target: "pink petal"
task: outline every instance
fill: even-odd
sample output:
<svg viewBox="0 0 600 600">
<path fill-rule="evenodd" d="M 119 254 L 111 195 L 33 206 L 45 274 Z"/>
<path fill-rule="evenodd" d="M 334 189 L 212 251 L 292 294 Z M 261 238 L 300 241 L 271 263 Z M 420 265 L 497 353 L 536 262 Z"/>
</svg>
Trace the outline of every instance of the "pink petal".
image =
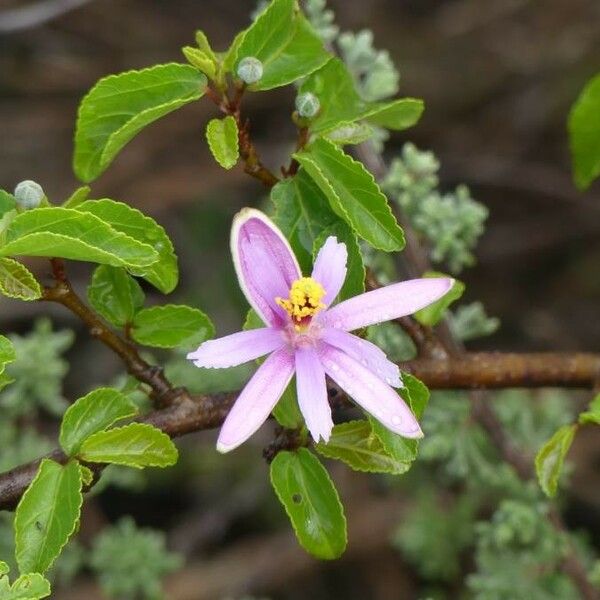
<svg viewBox="0 0 600 600">
<path fill-rule="evenodd" d="M 360 363 L 342 351 L 323 342 L 319 354 L 326 373 L 332 379 L 367 412 L 377 419 L 386 427 L 395 433 L 410 438 L 419 438 L 423 436 L 419 424 L 407 405 L 393 389 Z"/>
<path fill-rule="evenodd" d="M 323 303 L 328 306 L 333 302 L 340 291 L 346 278 L 347 249 L 345 243 L 338 243 L 337 238 L 333 236 L 329 236 L 319 251 L 313 267 L 312 278 L 321 284 L 325 290 L 326 294 L 323 299 Z"/>
<path fill-rule="evenodd" d="M 360 362 L 380 378 L 393 387 L 403 387 L 398 366 L 392 362 L 388 360 L 386 355 L 380 348 L 368 341 L 346 332 L 340 329 L 328 328 L 322 329 L 321 338 L 330 345 L 335 347 L 341 350 L 354 359 Z"/>
<path fill-rule="evenodd" d="M 314 348 L 298 348 L 295 355 L 296 365 L 296 382 L 299 407 L 303 415 L 308 429 L 314 441 L 318 442 L 321 437 L 326 443 L 330 436 L 333 424 L 328 398 L 324 369 Z"/>
<path fill-rule="evenodd" d="M 209 340 L 200 345 L 196 351 L 188 353 L 187 358 L 194 361 L 195 366 L 207 368 L 225 368 L 235 366 L 253 360 L 282 347 L 285 343 L 280 330 L 269 328 L 258 329 L 238 332 L 215 340 Z"/>
<path fill-rule="evenodd" d="M 247 440 L 261 425 L 265 421 L 285 390 L 290 381 L 294 371 L 294 359 L 287 349 L 281 349 L 272 353 L 259 368 L 243 389 L 227 417 L 221 429 L 217 443 L 217 451 L 224 453 L 229 452 Z"/>
<path fill-rule="evenodd" d="M 248 301 L 267 325 L 280 326 L 287 317 L 286 313 L 275 301 L 276 297 L 287 298 L 292 282 L 301 277 L 300 268 L 287 240 L 271 220 L 258 210 L 246 208 L 237 214 L 234 219 L 231 234 L 231 251 L 240 286 Z"/>
<path fill-rule="evenodd" d="M 321 314 L 320 322 L 324 325 L 350 331 L 363 327 L 409 315 L 422 308 L 434 302 L 446 294 L 453 285 L 454 280 L 450 278 L 423 278 L 410 280 L 394 284 L 350 298 Z"/>
</svg>

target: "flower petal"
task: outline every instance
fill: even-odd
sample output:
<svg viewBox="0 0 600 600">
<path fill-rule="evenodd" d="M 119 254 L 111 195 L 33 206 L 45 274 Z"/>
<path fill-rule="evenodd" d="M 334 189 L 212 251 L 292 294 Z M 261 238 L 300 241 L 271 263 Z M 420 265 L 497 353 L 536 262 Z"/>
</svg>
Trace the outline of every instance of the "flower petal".
<svg viewBox="0 0 600 600">
<path fill-rule="evenodd" d="M 332 379 L 365 410 L 393 432 L 408 438 L 419 438 L 423 436 L 419 424 L 407 405 L 393 389 L 360 363 L 342 351 L 323 342 L 319 354 L 326 373 Z"/>
<path fill-rule="evenodd" d="M 453 284 L 454 280 L 450 278 L 420 278 L 394 284 L 353 297 L 337 305 L 321 314 L 320 322 L 324 325 L 350 331 L 363 327 L 409 315 L 437 300 L 449 291 Z"/>
<path fill-rule="evenodd" d="M 318 442 L 321 437 L 326 443 L 330 436 L 333 424 L 326 386 L 325 371 L 314 348 L 298 348 L 295 355 L 296 365 L 296 384 L 299 407 L 304 417 L 308 429 L 314 441 Z"/>
<path fill-rule="evenodd" d="M 223 453 L 231 451 L 249 438 L 261 425 L 265 421 L 285 390 L 290 381 L 294 371 L 294 356 L 286 349 L 281 349 L 272 353 L 258 369 L 243 389 L 227 417 L 221 429 L 217 443 L 217 450 Z"/>
<path fill-rule="evenodd" d="M 231 251 L 240 286 L 248 301 L 267 325 L 280 326 L 287 318 L 286 312 L 274 301 L 276 297 L 287 298 L 292 282 L 301 277 L 300 268 L 287 240 L 271 220 L 261 212 L 255 209 L 245 208 L 236 215 L 233 222 L 231 234 Z"/>
<path fill-rule="evenodd" d="M 322 301 L 325 305 L 329 306 L 335 299 L 342 287 L 346 277 L 347 249 L 345 243 L 339 243 L 336 237 L 330 236 L 326 240 L 319 252 L 315 261 L 311 277 L 322 285 L 326 293 Z"/>
<path fill-rule="evenodd" d="M 386 355 L 382 350 L 372 343 L 340 329 L 330 328 L 324 328 L 321 334 L 321 338 L 330 345 L 335 347 L 341 350 L 354 359 L 360 362 L 380 378 L 393 387 L 399 388 L 403 386 L 401 379 L 399 367 L 388 359 Z"/>
<path fill-rule="evenodd" d="M 223 368 L 232 367 L 253 360 L 282 347 L 285 343 L 281 331 L 271 328 L 263 328 L 239 332 L 214 340 L 209 340 L 200 345 L 196 351 L 188 353 L 187 358 L 194 361 L 195 366 L 207 368 Z"/>
</svg>

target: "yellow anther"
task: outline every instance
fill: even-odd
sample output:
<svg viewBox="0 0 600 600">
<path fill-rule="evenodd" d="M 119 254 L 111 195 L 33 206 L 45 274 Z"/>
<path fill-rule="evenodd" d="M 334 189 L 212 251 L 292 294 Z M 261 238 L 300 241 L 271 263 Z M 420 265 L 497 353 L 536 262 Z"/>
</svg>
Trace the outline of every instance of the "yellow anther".
<svg viewBox="0 0 600 600">
<path fill-rule="evenodd" d="M 282 306 L 287 313 L 298 323 L 316 314 L 326 306 L 320 301 L 325 295 L 325 291 L 321 285 L 313 279 L 309 277 L 303 277 L 293 282 L 288 299 L 284 299 L 280 297 L 275 298 L 278 305 Z"/>
</svg>

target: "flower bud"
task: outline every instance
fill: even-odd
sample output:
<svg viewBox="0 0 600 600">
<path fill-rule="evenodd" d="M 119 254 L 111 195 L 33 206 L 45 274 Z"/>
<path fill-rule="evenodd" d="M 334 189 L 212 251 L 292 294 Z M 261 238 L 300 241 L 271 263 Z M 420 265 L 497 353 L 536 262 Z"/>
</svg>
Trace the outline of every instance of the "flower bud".
<svg viewBox="0 0 600 600">
<path fill-rule="evenodd" d="M 312 118 L 320 111 L 320 103 L 318 98 L 314 94 L 307 92 L 297 96 L 295 100 L 295 105 L 299 115 L 305 118 Z"/>
<path fill-rule="evenodd" d="M 249 56 L 243 58 L 239 63 L 237 69 L 237 74 L 241 80 L 248 84 L 252 84 L 257 82 L 263 77 L 263 65 L 261 61 L 254 57 Z"/>
<path fill-rule="evenodd" d="M 19 207 L 25 209 L 32 209 L 39 206 L 45 196 L 45 194 L 41 186 L 33 180 L 25 180 L 16 185 L 14 192 L 14 196 Z"/>
</svg>

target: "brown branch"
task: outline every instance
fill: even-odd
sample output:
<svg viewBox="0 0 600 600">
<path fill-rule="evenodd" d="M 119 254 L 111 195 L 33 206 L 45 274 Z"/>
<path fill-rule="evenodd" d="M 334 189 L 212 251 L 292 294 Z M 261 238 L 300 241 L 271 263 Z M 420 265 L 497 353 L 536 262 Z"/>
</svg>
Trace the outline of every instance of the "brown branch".
<svg viewBox="0 0 600 600">
<path fill-rule="evenodd" d="M 185 390 L 173 387 L 164 374 L 162 367 L 151 365 L 144 360 L 133 345 L 110 329 L 100 317 L 85 304 L 73 289 L 66 275 L 64 263 L 61 259 L 52 259 L 51 261 L 55 283 L 54 287 L 46 287 L 43 291 L 42 300 L 53 302 L 63 305 L 77 316 L 87 327 L 91 335 L 96 338 L 118 355 L 124 364 L 128 373 L 151 388 L 151 397 L 155 402 L 157 406 L 166 406 L 175 402 L 182 396 L 187 395 Z"/>
</svg>

